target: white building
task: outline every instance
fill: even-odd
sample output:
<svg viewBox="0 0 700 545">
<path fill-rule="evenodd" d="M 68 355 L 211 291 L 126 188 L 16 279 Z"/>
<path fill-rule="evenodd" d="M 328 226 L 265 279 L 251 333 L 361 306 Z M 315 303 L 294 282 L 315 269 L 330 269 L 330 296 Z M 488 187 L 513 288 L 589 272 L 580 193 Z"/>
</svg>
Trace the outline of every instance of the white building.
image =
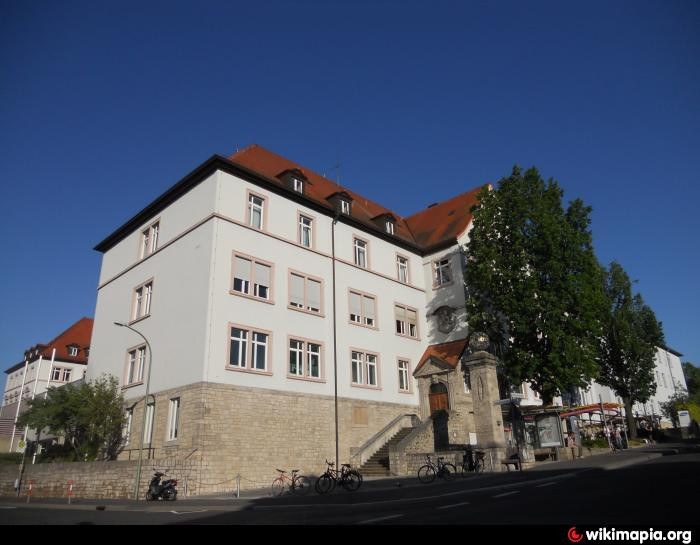
<svg viewBox="0 0 700 545">
<path fill-rule="evenodd" d="M 236 472 L 253 479 L 271 480 L 276 466 L 320 472 L 335 457 L 336 401 L 341 462 L 367 453 L 377 432 L 398 429 L 404 415 L 430 416 L 428 395 L 420 397 L 412 375 L 428 346 L 466 338 L 463 252 L 478 188 L 405 218 L 315 173 L 256 145 L 225 158 L 215 155 L 141 211 L 95 247 L 103 253 L 88 379 L 106 372 L 120 377 L 130 420 L 123 457 L 132 457 L 142 429 L 151 457 L 197 455 L 217 474 Z M 114 322 L 126 323 L 149 339 L 153 358 L 146 426 L 141 425 L 149 353 L 141 337 Z M 467 389 L 450 387 L 450 404 Z"/>
<path fill-rule="evenodd" d="M 86 371 L 89 353 L 93 322 L 93 318 L 82 318 L 47 344 L 38 344 L 25 351 L 24 360 L 12 366 L 4 372 L 7 376 L 0 414 L 0 437 L 3 441 L 3 447 L 10 448 L 15 417 L 26 409 L 28 401 L 38 395 L 43 395 L 49 387 L 59 386 L 83 379 Z M 24 430 L 19 430 L 15 435 L 15 446 L 19 437 L 24 437 Z M 33 439 L 32 433 L 28 439 Z"/>
</svg>

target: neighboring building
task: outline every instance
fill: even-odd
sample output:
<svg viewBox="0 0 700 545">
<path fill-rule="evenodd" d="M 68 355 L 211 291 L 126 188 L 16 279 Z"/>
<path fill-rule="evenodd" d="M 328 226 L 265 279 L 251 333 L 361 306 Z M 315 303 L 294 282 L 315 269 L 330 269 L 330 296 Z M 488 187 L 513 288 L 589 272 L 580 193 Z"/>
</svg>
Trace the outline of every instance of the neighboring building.
<svg viewBox="0 0 700 545">
<path fill-rule="evenodd" d="M 471 394 L 464 380 L 447 377 L 464 355 L 466 329 L 463 272 L 466 261 L 463 251 L 480 187 L 405 218 L 297 164 L 255 145 L 226 158 L 214 155 L 95 247 L 103 253 L 88 378 L 107 372 L 119 377 L 127 403 L 128 422 L 123 457 L 133 457 L 143 432 L 150 456 L 199 457 L 211 472 L 211 482 L 240 473 L 245 483 L 271 481 L 277 466 L 319 473 L 335 455 L 335 392 L 336 360 L 340 460 L 361 464 L 407 422 L 429 421 L 439 394 L 447 404 L 452 427 L 459 423 L 460 439 L 478 440 L 468 416 Z M 113 323 L 122 322 L 140 331 L 151 342 L 153 362 L 145 427 L 141 421 L 150 354 L 140 336 Z M 443 384 L 435 392 L 417 387 L 416 368 L 430 359 L 432 366 L 423 367 L 421 384 Z M 441 362 L 439 345 L 457 342 L 460 350 L 449 349 L 449 363 Z"/>
<path fill-rule="evenodd" d="M 43 394 L 49 386 L 57 386 L 83 379 L 87 367 L 93 323 L 93 319 L 85 317 L 75 323 L 47 344 L 38 344 L 25 351 L 24 360 L 4 371 L 7 376 L 0 414 L 0 438 L 7 441 L 7 449 L 12 436 L 12 429 L 19 404 L 20 414 L 26 409 L 27 403 L 33 396 Z M 19 437 L 23 437 L 23 430 L 17 430 L 15 434 L 15 445 Z"/>
</svg>

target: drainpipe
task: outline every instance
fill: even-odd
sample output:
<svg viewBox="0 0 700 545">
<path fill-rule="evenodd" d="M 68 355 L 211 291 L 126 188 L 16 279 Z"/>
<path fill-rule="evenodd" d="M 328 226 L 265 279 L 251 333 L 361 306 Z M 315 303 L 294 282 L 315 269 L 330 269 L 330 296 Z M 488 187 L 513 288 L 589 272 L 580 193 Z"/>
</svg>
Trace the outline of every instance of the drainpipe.
<svg viewBox="0 0 700 545">
<path fill-rule="evenodd" d="M 336 297 L 335 246 L 335 226 L 338 221 L 340 211 L 336 210 L 332 223 L 332 294 L 333 308 L 332 312 L 333 316 L 333 338 L 334 360 L 334 400 L 335 422 L 335 468 L 339 471 L 339 430 L 338 399 L 338 377 L 337 354 L 337 331 L 336 308 Z"/>
</svg>

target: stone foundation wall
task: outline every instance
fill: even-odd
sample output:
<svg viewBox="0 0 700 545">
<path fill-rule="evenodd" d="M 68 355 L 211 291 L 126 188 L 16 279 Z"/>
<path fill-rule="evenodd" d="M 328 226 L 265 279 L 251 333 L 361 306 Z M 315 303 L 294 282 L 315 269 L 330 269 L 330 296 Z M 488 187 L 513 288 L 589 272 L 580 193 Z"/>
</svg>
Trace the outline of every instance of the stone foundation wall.
<svg viewBox="0 0 700 545">
<path fill-rule="evenodd" d="M 32 486 L 32 495 L 38 497 L 68 498 L 69 482 L 73 480 L 73 498 L 107 499 L 132 498 L 137 470 L 137 461 L 114 461 L 105 462 L 48 463 L 32 465 L 26 465 L 21 484 L 20 497 L 26 498 L 31 480 Z M 167 470 L 168 477 L 178 479 L 178 491 L 181 497 L 185 497 L 186 492 L 192 495 L 197 493 L 195 482 L 206 475 L 206 464 L 200 459 L 189 460 L 161 459 L 159 460 L 143 460 L 140 481 L 139 497 L 143 499 L 154 470 Z M 14 482 L 18 476 L 19 466 L 3 465 L 0 469 L 0 496 L 15 496 Z"/>
</svg>

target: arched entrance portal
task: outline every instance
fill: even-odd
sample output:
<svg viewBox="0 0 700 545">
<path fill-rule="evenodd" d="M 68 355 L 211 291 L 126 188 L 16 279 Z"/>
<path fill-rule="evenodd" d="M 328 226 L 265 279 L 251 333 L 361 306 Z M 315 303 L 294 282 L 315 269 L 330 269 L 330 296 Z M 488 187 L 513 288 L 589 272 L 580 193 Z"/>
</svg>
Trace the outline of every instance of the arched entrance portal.
<svg viewBox="0 0 700 545">
<path fill-rule="evenodd" d="M 447 386 L 441 382 L 436 382 L 430 386 L 429 399 L 430 412 L 431 416 L 440 411 L 449 411 L 449 400 Z"/>
</svg>

